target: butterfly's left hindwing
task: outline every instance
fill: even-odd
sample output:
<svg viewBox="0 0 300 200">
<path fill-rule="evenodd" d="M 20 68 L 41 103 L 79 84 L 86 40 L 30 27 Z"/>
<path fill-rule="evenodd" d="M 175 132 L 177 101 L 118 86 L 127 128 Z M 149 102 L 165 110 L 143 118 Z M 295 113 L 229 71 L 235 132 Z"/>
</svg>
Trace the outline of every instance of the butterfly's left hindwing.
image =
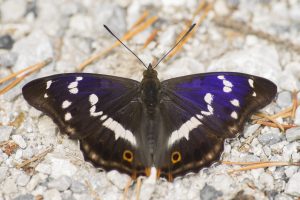
<svg viewBox="0 0 300 200">
<path fill-rule="evenodd" d="M 49 115 L 58 125 L 61 131 L 74 139 L 79 139 L 85 158 L 91 161 L 97 166 L 107 169 L 117 169 L 131 175 L 145 168 L 144 163 L 146 162 L 140 160 L 137 151 L 137 145 L 140 136 L 136 132 L 137 127 L 135 123 L 140 119 L 141 108 L 138 101 L 136 100 L 140 83 L 133 80 L 111 76 L 82 73 L 74 73 L 72 74 L 65 74 L 55 75 L 38 79 L 26 84 L 23 88 L 23 96 L 31 105 Z"/>
<path fill-rule="evenodd" d="M 164 100 L 160 104 L 164 121 L 164 130 L 162 134 L 165 134 L 164 145 L 165 149 L 160 149 L 161 153 L 157 152 L 157 156 L 155 165 L 162 170 L 162 174 L 170 178 L 182 175 L 190 171 L 197 171 L 202 167 L 208 165 L 219 157 L 223 148 L 223 142 L 225 138 L 233 137 L 242 130 L 245 122 L 253 112 L 254 112 L 270 103 L 277 93 L 276 85 L 267 79 L 245 74 L 229 72 L 216 72 L 214 73 L 198 74 L 166 80 L 162 82 L 162 96 Z"/>
</svg>

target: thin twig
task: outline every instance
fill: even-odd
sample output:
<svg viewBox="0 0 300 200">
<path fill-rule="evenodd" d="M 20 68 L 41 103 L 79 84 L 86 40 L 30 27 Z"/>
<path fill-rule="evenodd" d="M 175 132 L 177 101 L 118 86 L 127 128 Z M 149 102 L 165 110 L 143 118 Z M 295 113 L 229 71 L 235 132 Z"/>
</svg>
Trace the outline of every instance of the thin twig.
<svg viewBox="0 0 300 200">
<path fill-rule="evenodd" d="M 128 195 L 129 189 L 132 183 L 132 179 L 130 178 L 125 187 L 123 194 L 123 200 L 126 200 Z"/>
<path fill-rule="evenodd" d="M 137 178 L 136 191 L 136 200 L 139 200 L 140 198 L 141 187 L 142 185 L 141 178 L 139 177 Z"/>
<path fill-rule="evenodd" d="M 158 29 L 154 29 L 150 35 L 147 39 L 142 48 L 143 48 L 143 49 L 147 47 L 150 43 L 151 42 L 154 40 L 158 33 Z"/>
<path fill-rule="evenodd" d="M 11 74 L 8 76 L 1 79 L 0 80 L 0 84 L 1 84 L 13 78 L 14 78 L 20 74 L 24 73 L 23 72 L 35 70 L 35 69 L 39 67 L 36 67 L 44 64 L 44 66 L 50 63 L 51 61 L 52 63 L 52 59 L 50 58 L 49 58 L 44 61 L 40 63 L 30 66 L 19 71 L 15 73 Z"/>
<path fill-rule="evenodd" d="M 143 13 L 136 22 L 132 25 L 130 29 L 132 29 L 138 26 L 139 25 L 149 16 L 149 12 L 148 11 L 144 11 Z"/>
<path fill-rule="evenodd" d="M 36 71 L 49 64 L 52 60 L 53 59 L 49 58 L 44 61 L 40 63 L 34 65 L 28 68 L 24 71 L 24 70 L 21 70 L 21 73 L 20 72 L 20 71 L 11 75 L 7 76 L 10 78 L 8 79 L 6 78 L 2 79 L 6 81 L 11 79 L 22 73 L 26 73 L 17 78 L 12 82 L 2 89 L 0 91 L 0 95 L 4 94 L 14 87 L 19 83 L 26 77 L 30 75 Z M 25 71 L 29 71 L 27 72 L 25 72 Z"/>
<path fill-rule="evenodd" d="M 47 154 L 53 151 L 53 147 L 51 146 L 52 147 L 48 147 L 46 150 L 35 156 L 30 159 L 26 160 L 21 163 L 16 165 L 16 168 L 19 169 L 24 167 L 35 161 L 43 159 Z"/>
<path fill-rule="evenodd" d="M 279 128 L 277 122 L 276 124 L 272 122 L 262 121 L 257 121 L 256 124 L 259 124 L 271 127 L 278 128 Z M 279 124 L 285 129 L 283 130 L 289 129 L 295 127 L 297 127 L 297 125 L 293 124 Z"/>
<path fill-rule="evenodd" d="M 93 188 L 91 184 L 88 180 L 85 180 L 85 183 L 88 189 L 91 194 L 95 199 L 96 200 L 100 200 L 100 198 L 98 194 Z"/>
<path fill-rule="evenodd" d="M 213 4 L 208 4 L 205 8 L 204 13 L 202 14 L 197 22 L 195 27 L 187 37 L 172 51 L 168 56 L 166 60 L 167 62 L 170 59 L 181 50 L 185 43 L 187 43 L 187 42 L 190 38 L 194 36 L 195 33 L 198 29 L 202 23 L 205 19 L 208 14 L 211 10 L 213 6 L 211 5 Z M 186 30 L 183 31 L 186 32 Z M 181 32 L 180 36 L 182 34 Z"/>
<path fill-rule="evenodd" d="M 242 167 L 238 169 L 229 170 L 228 173 L 230 173 L 238 171 L 245 171 L 254 169 L 270 167 L 275 166 L 292 166 L 290 165 L 296 166 L 300 166 L 300 162 L 276 162 L 272 161 L 262 162 L 237 162 L 225 161 L 220 162 L 223 164 L 230 165 L 245 165 L 245 167 Z"/>
</svg>

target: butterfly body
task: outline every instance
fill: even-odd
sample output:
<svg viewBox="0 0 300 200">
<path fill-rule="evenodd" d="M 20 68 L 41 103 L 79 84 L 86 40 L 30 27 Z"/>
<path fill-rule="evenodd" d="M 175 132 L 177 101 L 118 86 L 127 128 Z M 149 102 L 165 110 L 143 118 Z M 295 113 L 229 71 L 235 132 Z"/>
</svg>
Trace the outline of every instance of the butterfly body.
<svg viewBox="0 0 300 200">
<path fill-rule="evenodd" d="M 166 177 L 170 181 L 174 178 L 190 172 L 196 172 L 203 167 L 208 166 L 219 158 L 223 148 L 223 143 L 226 138 L 233 137 L 240 131 L 250 115 L 254 112 L 270 103 L 275 96 L 277 90 L 276 85 L 266 79 L 246 74 L 230 72 L 220 72 L 197 74 L 170 79 L 160 82 L 157 76 L 157 72 L 150 66 L 144 72 L 142 82 L 119 77 L 96 74 L 81 73 L 59 74 L 34 80 L 23 87 L 23 95 L 29 104 L 49 115 L 59 127 L 62 133 L 66 133 L 70 138 L 79 140 L 85 159 L 90 161 L 95 165 L 107 170 L 116 169 L 135 177 L 141 175 L 149 175 L 149 169 L 154 166 L 158 169 L 158 176 Z"/>
</svg>

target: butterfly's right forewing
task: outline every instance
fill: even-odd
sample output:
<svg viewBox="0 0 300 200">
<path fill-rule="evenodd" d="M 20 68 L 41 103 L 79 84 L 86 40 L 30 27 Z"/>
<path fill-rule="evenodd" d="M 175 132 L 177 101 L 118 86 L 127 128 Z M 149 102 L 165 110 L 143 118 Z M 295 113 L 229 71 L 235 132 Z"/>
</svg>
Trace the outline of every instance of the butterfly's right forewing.
<svg viewBox="0 0 300 200">
<path fill-rule="evenodd" d="M 82 73 L 74 73 L 70 74 L 65 74 L 55 75 L 34 80 L 23 87 L 23 96 L 31 105 L 49 115 L 58 125 L 61 131 L 67 134 L 74 139 L 79 139 L 85 158 L 91 161 L 97 166 L 107 169 L 117 169 L 131 175 L 145 168 L 137 152 L 137 148 L 139 141 L 139 123 L 141 112 L 141 107 L 137 99 L 139 88 L 139 82 L 133 80 L 111 76 Z"/>
</svg>

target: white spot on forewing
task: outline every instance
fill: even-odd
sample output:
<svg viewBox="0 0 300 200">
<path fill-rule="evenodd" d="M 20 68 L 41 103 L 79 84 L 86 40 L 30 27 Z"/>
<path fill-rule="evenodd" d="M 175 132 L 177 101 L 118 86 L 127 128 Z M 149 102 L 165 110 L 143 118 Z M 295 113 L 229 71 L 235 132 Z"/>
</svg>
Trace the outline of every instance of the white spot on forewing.
<svg viewBox="0 0 300 200">
<path fill-rule="evenodd" d="M 70 89 L 75 88 L 78 86 L 78 82 L 76 81 L 72 82 L 68 85 L 69 90 Z"/>
<path fill-rule="evenodd" d="M 201 111 L 201 115 L 202 114 L 206 116 L 209 116 L 213 114 L 214 110 L 212 106 L 211 105 L 207 105 L 207 107 L 208 111 Z"/>
<path fill-rule="evenodd" d="M 232 91 L 231 87 L 229 87 L 225 86 L 224 88 L 223 86 L 223 91 L 227 93 L 231 92 Z"/>
<path fill-rule="evenodd" d="M 199 119 L 203 119 L 203 116 L 199 114 L 196 114 L 196 117 Z"/>
<path fill-rule="evenodd" d="M 239 101 L 240 100 L 234 99 L 230 101 L 232 105 L 237 106 L 235 107 L 239 107 L 240 106 Z"/>
<path fill-rule="evenodd" d="M 89 100 L 91 104 L 91 105 L 95 105 L 98 101 L 98 97 L 94 94 L 92 94 L 89 96 Z"/>
<path fill-rule="evenodd" d="M 67 112 L 69 113 L 66 113 L 64 119 L 65 117 L 65 121 L 69 121 L 72 117 L 71 113 Z"/>
<path fill-rule="evenodd" d="M 106 119 L 107 117 L 107 115 L 102 115 L 104 116 L 101 116 L 100 120 L 102 121 Z"/>
<path fill-rule="evenodd" d="M 212 106 L 208 105 L 207 107 L 209 112 L 212 114 L 213 114 L 213 110 L 214 111 Z"/>
<path fill-rule="evenodd" d="M 49 89 L 52 83 L 52 80 L 48 80 L 50 81 L 47 81 L 46 85 L 46 89 Z"/>
<path fill-rule="evenodd" d="M 231 113 L 231 117 L 235 119 L 238 119 L 238 116 L 236 111 L 234 111 Z"/>
<path fill-rule="evenodd" d="M 46 92 L 44 95 L 44 98 L 48 98 L 48 94 Z"/>
<path fill-rule="evenodd" d="M 169 148 L 171 146 L 177 141 L 183 138 L 187 138 L 185 139 L 189 140 L 189 134 L 192 130 L 196 128 L 200 125 L 203 124 L 195 117 L 191 117 L 191 118 L 181 125 L 181 127 L 177 130 L 173 131 L 168 141 Z"/>
<path fill-rule="evenodd" d="M 253 92 L 252 96 L 254 97 L 258 96 L 256 94 L 256 92 Z"/>
<path fill-rule="evenodd" d="M 68 91 L 73 94 L 77 94 L 78 92 L 78 88 L 73 88 Z"/>
<path fill-rule="evenodd" d="M 222 75 L 219 75 L 217 78 L 221 80 L 224 80 L 226 78 Z"/>
<path fill-rule="evenodd" d="M 204 98 L 204 99 L 207 104 L 211 104 L 213 100 L 213 95 L 211 93 L 207 93 Z"/>
<path fill-rule="evenodd" d="M 90 110 L 90 115 L 94 117 L 101 116 L 103 113 L 103 111 L 96 112 L 96 106 L 95 105 L 91 107 Z"/>
<path fill-rule="evenodd" d="M 76 81 L 80 81 L 83 80 L 83 77 L 76 77 Z"/>
<path fill-rule="evenodd" d="M 131 131 L 127 130 L 119 123 L 111 118 L 109 118 L 103 123 L 103 127 L 104 126 L 114 132 L 115 136 L 115 140 L 118 140 L 116 139 L 120 138 L 124 139 L 128 141 L 133 145 L 136 146 L 136 140 Z"/>
<path fill-rule="evenodd" d="M 62 104 L 62 108 L 64 109 L 69 107 L 71 104 L 71 102 L 67 100 L 65 100 Z"/>
<path fill-rule="evenodd" d="M 224 86 L 231 87 L 229 88 L 233 87 L 233 85 L 230 81 L 226 80 L 223 80 L 223 81 Z"/>
<path fill-rule="evenodd" d="M 253 79 L 248 79 L 248 82 L 251 88 L 254 88 L 254 83 Z"/>
</svg>

